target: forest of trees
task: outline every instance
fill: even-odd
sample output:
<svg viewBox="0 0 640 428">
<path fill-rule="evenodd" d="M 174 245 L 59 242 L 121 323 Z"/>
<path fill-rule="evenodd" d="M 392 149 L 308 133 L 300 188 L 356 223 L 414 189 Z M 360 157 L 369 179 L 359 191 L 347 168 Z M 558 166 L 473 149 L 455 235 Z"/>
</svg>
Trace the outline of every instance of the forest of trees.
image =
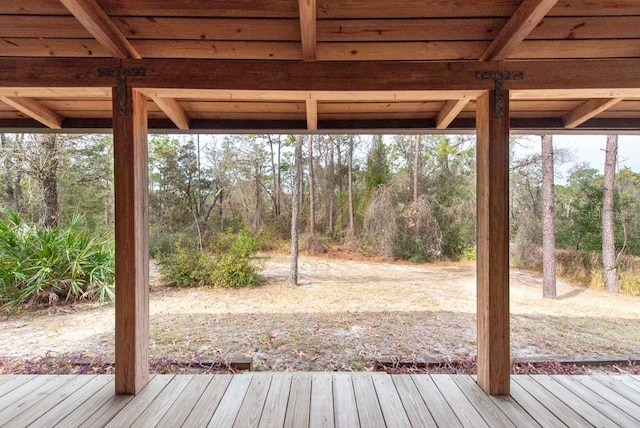
<svg viewBox="0 0 640 428">
<path fill-rule="evenodd" d="M 405 259 L 420 262 L 437 259 L 475 258 L 475 141 L 473 136 L 418 135 L 316 135 L 305 138 L 302 153 L 304 169 L 298 190 L 302 196 L 299 215 L 302 249 L 320 251 L 340 243 L 354 251 L 396 259 Z M 173 252 L 177 241 L 186 247 L 205 248 L 217 233 L 232 230 L 258 234 L 267 243 L 290 240 L 295 136 L 285 135 L 170 136 L 153 134 L 149 139 L 150 223 L 150 250 L 153 256 Z M 0 212 L 18 212 L 25 223 L 45 225 L 66 224 L 78 214 L 84 215 L 84 228 L 94 234 L 113 233 L 112 139 L 110 135 L 2 134 L 0 144 Z M 555 183 L 555 238 L 557 249 L 591 253 L 602 252 L 603 175 L 587 164 L 574 164 L 565 180 Z M 514 257 L 526 266 L 539 263 L 527 248 L 541 246 L 543 205 L 542 154 L 517 155 L 520 143 L 540 147 L 540 137 L 514 138 L 511 143 L 511 237 Z M 615 247 L 620 256 L 640 256 L 640 174 L 625 168 L 616 171 L 614 200 Z M 571 152 L 554 151 L 556 166 L 571 162 Z"/>
</svg>

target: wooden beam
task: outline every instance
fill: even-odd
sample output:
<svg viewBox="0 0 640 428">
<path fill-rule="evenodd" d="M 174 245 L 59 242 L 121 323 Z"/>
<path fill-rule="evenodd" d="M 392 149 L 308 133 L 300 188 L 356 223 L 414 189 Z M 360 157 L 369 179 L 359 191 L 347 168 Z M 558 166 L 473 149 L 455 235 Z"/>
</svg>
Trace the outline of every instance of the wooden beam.
<svg viewBox="0 0 640 428">
<path fill-rule="evenodd" d="M 307 126 L 308 130 L 312 131 L 316 131 L 318 128 L 318 107 L 317 100 L 310 99 L 306 101 L 306 112 Z"/>
<path fill-rule="evenodd" d="M 188 130 L 190 118 L 184 110 L 176 100 L 172 98 L 169 98 L 153 96 L 151 98 L 156 104 L 171 120 L 180 130 Z"/>
<path fill-rule="evenodd" d="M 621 102 L 624 98 L 612 98 L 608 99 L 591 99 L 582 104 L 572 111 L 568 113 L 563 117 L 563 121 L 565 128 L 575 128 L 588 120 L 596 116 L 602 112 Z"/>
<path fill-rule="evenodd" d="M 470 99 L 460 99 L 456 100 L 451 100 L 447 101 L 440 112 L 438 113 L 436 121 L 436 128 L 440 130 L 446 129 L 449 125 L 457 116 L 464 108 L 468 103 Z"/>
<path fill-rule="evenodd" d="M 136 394 L 149 382 L 149 270 L 148 247 L 148 179 L 147 126 L 146 99 L 142 94 L 130 88 L 124 88 L 124 94 L 117 87 L 113 89 L 113 111 L 115 218 L 116 291 L 115 362 L 115 394 Z M 124 97 L 124 112 L 120 100 Z"/>
<path fill-rule="evenodd" d="M 519 7 L 502 29 L 498 35 L 479 59 L 482 61 L 505 60 L 513 53 L 518 46 L 540 22 L 559 0 L 523 0 Z"/>
<path fill-rule="evenodd" d="M 61 129 L 63 120 L 61 116 L 56 113 L 35 100 L 30 98 L 0 96 L 0 101 L 12 107 L 52 129 Z"/>
<path fill-rule="evenodd" d="M 316 44 L 317 38 L 316 25 L 316 0 L 299 0 L 300 29 L 303 57 L 303 61 L 316 61 Z"/>
<path fill-rule="evenodd" d="M 140 55 L 95 0 L 59 0 L 76 18 L 86 29 L 112 56 L 123 59 L 127 58 L 140 59 Z"/>
<path fill-rule="evenodd" d="M 493 81 L 477 79 L 478 72 L 522 72 L 522 80 L 504 80 L 504 88 L 511 90 L 563 90 L 603 89 L 620 91 L 640 88 L 640 59 L 590 60 L 478 62 L 474 61 L 434 62 L 319 62 L 207 60 L 143 59 L 139 60 L 122 60 L 123 67 L 144 70 L 144 75 L 129 77 L 128 82 L 138 88 L 167 88 L 196 90 L 207 89 L 231 92 L 240 91 L 288 91 L 337 93 L 352 92 L 399 93 L 418 91 L 481 91 L 491 89 Z M 35 58 L 13 57 L 0 59 L 0 87 L 111 87 L 118 83 L 114 75 L 100 73 L 100 70 L 119 67 L 120 60 L 108 58 Z M 454 99 L 445 96 L 439 99 Z"/>
<path fill-rule="evenodd" d="M 490 395 L 509 395 L 510 381 L 509 245 L 509 99 L 508 92 L 503 90 L 491 90 L 476 101 L 477 153 L 477 291 L 478 353 L 478 384 Z"/>
</svg>

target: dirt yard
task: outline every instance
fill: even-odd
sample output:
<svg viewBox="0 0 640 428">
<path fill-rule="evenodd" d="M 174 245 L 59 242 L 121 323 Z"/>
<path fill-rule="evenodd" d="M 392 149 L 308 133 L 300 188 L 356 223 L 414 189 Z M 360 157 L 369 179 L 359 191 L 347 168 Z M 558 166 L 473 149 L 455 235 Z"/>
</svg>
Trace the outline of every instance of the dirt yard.
<svg viewBox="0 0 640 428">
<path fill-rule="evenodd" d="M 380 263 L 334 258 L 302 257 L 300 264 L 300 287 L 288 288 L 288 259 L 286 255 L 270 254 L 262 258 L 265 285 L 252 289 L 174 289 L 163 287 L 160 278 L 153 276 L 150 316 L 152 355 L 181 361 L 240 356 L 252 357 L 256 368 L 267 370 L 369 370 L 373 358 L 399 358 L 408 359 L 475 354 L 476 327 L 475 268 L 472 263 L 443 263 L 423 265 Z M 590 356 L 640 353 L 640 298 L 610 295 L 559 281 L 557 301 L 541 299 L 541 276 L 537 273 L 511 269 L 512 351 L 514 357 Z M 114 307 L 91 304 L 78 304 L 22 314 L 0 321 L 0 358 L 29 358 L 46 354 L 81 352 L 90 357 L 112 358 L 114 346 Z"/>
</svg>

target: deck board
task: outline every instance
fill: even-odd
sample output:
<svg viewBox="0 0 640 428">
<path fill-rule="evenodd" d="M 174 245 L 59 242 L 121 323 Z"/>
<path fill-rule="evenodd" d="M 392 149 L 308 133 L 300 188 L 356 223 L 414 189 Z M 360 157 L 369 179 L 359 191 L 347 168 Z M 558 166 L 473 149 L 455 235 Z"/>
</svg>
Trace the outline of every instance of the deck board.
<svg viewBox="0 0 640 428">
<path fill-rule="evenodd" d="M 140 415 L 131 426 L 133 428 L 141 428 L 155 426 L 162 418 L 168 409 L 181 393 L 192 379 L 194 375 L 185 375 L 181 376 L 176 376 L 174 380 L 169 383 L 156 397 L 153 401 Z"/>
<path fill-rule="evenodd" d="M 340 373 L 332 375 L 333 382 L 335 421 L 336 428 L 340 428 L 359 427 L 360 425 L 357 407 L 353 385 L 353 379 L 351 375 L 344 373 Z"/>
<path fill-rule="evenodd" d="M 265 404 L 259 426 L 260 428 L 275 427 L 283 426 L 285 419 L 287 406 L 291 384 L 292 373 L 283 373 L 272 377 L 270 387 L 266 399 Z"/>
<path fill-rule="evenodd" d="M 87 397 L 87 399 L 79 404 L 79 406 L 60 421 L 52 426 L 63 428 L 66 427 L 75 427 L 79 426 L 95 414 L 97 410 L 102 408 L 104 404 L 113 398 L 115 383 L 114 375 L 101 375 L 100 378 L 105 380 L 105 385 L 91 397 Z"/>
<path fill-rule="evenodd" d="M 46 395 L 42 395 L 27 408 L 27 406 L 22 407 L 18 406 L 17 409 L 18 413 L 15 417 L 11 418 L 4 416 L 0 419 L 8 422 L 9 425 L 18 426 L 25 426 L 29 425 L 42 416 L 53 411 L 52 409 L 56 407 L 60 403 L 90 382 L 96 376 L 79 375 L 67 382 L 65 378 L 61 383 L 50 382 L 50 388 Z"/>
<path fill-rule="evenodd" d="M 312 376 L 311 403 L 310 414 L 310 428 L 334 428 L 335 424 L 334 418 L 333 395 L 333 382 L 331 373 L 314 373 Z"/>
<path fill-rule="evenodd" d="M 542 406 L 548 409 L 555 419 L 559 419 L 562 423 L 569 427 L 573 427 L 580 428 L 588 425 L 588 422 L 572 409 L 563 402 L 557 399 L 552 392 L 546 389 L 529 376 L 521 376 L 512 378 L 521 388 L 529 394 Z M 525 404 L 525 400 L 517 400 L 524 408 Z M 545 426 L 554 426 L 553 424 L 549 425 L 545 424 Z"/>
<path fill-rule="evenodd" d="M 234 427 L 241 428 L 248 428 L 257 427 L 259 423 L 271 382 L 273 376 L 269 375 L 254 375 L 248 388 L 248 391 L 240 407 L 238 416 L 235 421 Z"/>
<path fill-rule="evenodd" d="M 435 421 L 438 426 L 457 427 L 461 427 L 462 425 L 443 395 L 440 392 L 433 380 L 432 376 L 412 375 L 412 378 L 420 394 L 425 402 Z"/>
<path fill-rule="evenodd" d="M 393 381 L 402 403 L 404 409 L 410 422 L 413 427 L 422 427 L 431 428 L 438 427 L 410 376 L 404 375 L 392 375 Z"/>
<path fill-rule="evenodd" d="M 232 375 L 216 375 L 207 385 L 206 389 L 204 390 L 182 426 L 187 427 L 196 427 L 207 426 L 214 413 L 222 400 L 233 377 Z"/>
<path fill-rule="evenodd" d="M 199 375 L 193 377 L 166 411 L 158 423 L 157 427 L 165 427 L 169 428 L 182 426 L 192 410 L 201 395 L 213 378 L 213 375 Z"/>
<path fill-rule="evenodd" d="M 640 400 L 633 401 L 627 398 L 626 394 L 621 394 L 601 383 L 589 376 L 583 375 L 573 376 L 571 378 L 582 386 L 588 387 L 592 394 L 596 395 L 606 400 L 614 406 L 623 411 L 634 419 L 634 423 L 638 423 L 640 426 Z"/>
<path fill-rule="evenodd" d="M 363 374 L 355 374 L 353 377 L 353 384 L 356 402 L 361 426 L 369 428 L 386 427 L 378 398 L 375 389 L 371 375 Z M 378 376 L 386 376 L 384 375 L 375 375 Z"/>
<path fill-rule="evenodd" d="M 242 403 L 246 395 L 253 376 L 251 374 L 242 376 L 234 376 L 231 381 L 223 397 L 209 422 L 208 426 L 212 428 L 232 427 L 238 414 Z"/>
<path fill-rule="evenodd" d="M 573 409 L 584 418 L 592 425 L 597 426 L 615 426 L 613 422 L 596 409 L 592 407 L 581 398 L 572 393 L 570 389 L 548 376 L 532 375 L 531 377 L 559 400 L 564 403 L 569 407 Z"/>
<path fill-rule="evenodd" d="M 8 422 L 20 415 L 25 415 L 35 411 L 40 411 L 40 409 L 32 409 L 33 406 L 44 400 L 58 389 L 63 387 L 65 383 L 72 382 L 78 376 L 73 376 L 69 378 L 54 376 L 39 384 L 39 379 L 35 379 L 24 386 L 32 388 L 25 388 L 20 394 L 20 398 L 16 400 L 12 393 L 8 394 L 7 401 L 12 401 L 12 403 L 0 411 L 0 421 L 4 421 Z"/>
<path fill-rule="evenodd" d="M 309 423 L 311 398 L 311 374 L 307 373 L 295 373 L 292 378 L 289 399 L 284 423 L 284 427 L 299 428 L 309 427 Z"/>
<path fill-rule="evenodd" d="M 377 397 L 386 397 L 379 401 L 385 422 L 388 427 L 407 428 L 411 428 L 411 424 L 405 411 L 397 390 L 390 376 L 373 376 L 372 378 L 377 395 Z"/>
<path fill-rule="evenodd" d="M 504 427 L 515 428 L 519 426 L 535 426 L 535 421 L 526 418 L 526 411 L 517 405 L 509 408 L 514 419 L 518 419 L 518 423 L 510 419 L 501 409 L 497 401 L 492 400 L 491 397 L 487 396 L 477 384 L 470 376 L 462 375 L 451 377 L 465 395 L 483 418 L 487 424 L 493 427 Z M 508 403 L 514 403 L 511 401 L 502 402 L 506 408 Z"/>
<path fill-rule="evenodd" d="M 0 425 L 12 427 L 51 427 L 155 426 L 164 427 L 283 427 L 446 427 L 457 426 L 526 427 L 640 426 L 640 379 L 627 375 L 568 376 L 560 375 L 513 375 L 510 397 L 490 397 L 481 390 L 470 375 L 389 375 L 381 373 L 245 373 L 234 375 L 156 375 L 137 396 L 114 396 L 114 375 L 6 375 L 0 376 Z"/>
<path fill-rule="evenodd" d="M 53 426 L 75 411 L 84 401 L 89 399 L 103 388 L 109 384 L 109 377 L 101 376 L 92 376 L 92 378 L 80 388 L 74 391 L 57 405 L 38 418 L 34 420 L 30 427 L 35 428 L 48 428 Z"/>
<path fill-rule="evenodd" d="M 489 428 L 489 426 L 462 391 L 453 380 L 450 375 L 433 375 L 432 377 L 436 385 L 464 426 L 469 426 Z"/>
<path fill-rule="evenodd" d="M 606 421 L 599 418 L 599 413 L 612 422 L 621 426 L 637 426 L 638 421 L 617 409 L 615 404 L 609 402 L 601 396 L 588 388 L 584 387 L 571 376 L 554 375 L 550 377 L 562 385 L 587 405 L 581 408 L 588 407 L 592 409 L 596 409 L 598 419 L 595 421 Z"/>
</svg>

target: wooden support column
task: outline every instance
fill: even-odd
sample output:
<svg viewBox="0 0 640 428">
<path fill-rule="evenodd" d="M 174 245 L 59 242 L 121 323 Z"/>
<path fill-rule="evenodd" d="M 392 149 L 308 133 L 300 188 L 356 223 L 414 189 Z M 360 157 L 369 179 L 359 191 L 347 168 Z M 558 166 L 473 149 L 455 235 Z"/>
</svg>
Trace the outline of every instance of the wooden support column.
<svg viewBox="0 0 640 428">
<path fill-rule="evenodd" d="M 509 259 L 509 94 L 507 90 L 495 89 L 477 98 L 477 288 L 478 358 L 478 383 L 484 391 L 492 395 L 508 395 L 510 391 Z"/>
<path fill-rule="evenodd" d="M 136 394 L 149 382 L 149 271 L 148 248 L 148 176 L 147 123 L 146 99 L 141 93 L 123 85 L 113 88 L 113 112 L 115 195 L 116 296 L 115 317 L 115 394 Z"/>
</svg>

